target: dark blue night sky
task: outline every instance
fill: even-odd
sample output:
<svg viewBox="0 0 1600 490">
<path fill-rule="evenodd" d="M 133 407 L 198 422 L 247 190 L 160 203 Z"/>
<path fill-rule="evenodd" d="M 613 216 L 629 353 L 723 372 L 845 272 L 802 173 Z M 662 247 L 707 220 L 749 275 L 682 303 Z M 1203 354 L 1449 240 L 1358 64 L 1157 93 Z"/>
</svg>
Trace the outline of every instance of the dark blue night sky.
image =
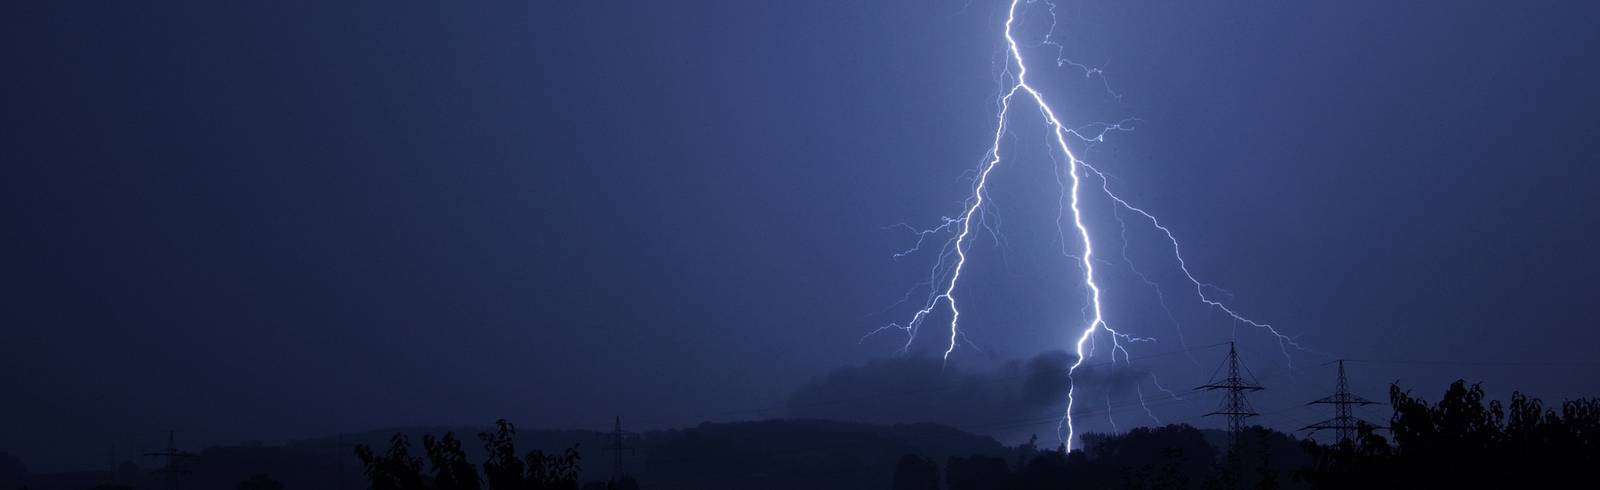
<svg viewBox="0 0 1600 490">
<path fill-rule="evenodd" d="M 781 408 L 798 387 L 833 370 L 894 358 L 903 335 L 861 336 L 912 311 L 892 304 L 927 274 L 929 256 L 891 257 L 916 239 L 893 225 L 929 226 L 957 212 L 992 136 L 1005 4 L 986 0 L 871 2 L 502 2 L 471 5 L 185 2 L 119 5 L 19 2 L 0 7 L 4 130 L 0 132 L 3 292 L 0 390 L 6 423 L 0 446 L 40 470 L 100 466 L 104 454 L 76 447 L 155 447 L 170 427 L 195 445 L 282 439 L 413 424 L 474 424 L 509 416 L 528 426 L 605 428 L 618 412 L 649 428 L 788 414 Z M 1231 304 L 1331 356 L 1296 352 L 1293 367 L 1259 331 L 1237 327 L 1245 362 L 1271 386 L 1260 408 L 1291 407 L 1331 389 L 1333 357 L 1382 360 L 1353 366 L 1354 388 L 1375 397 L 1394 379 L 1430 396 L 1452 379 L 1482 380 L 1497 398 L 1516 388 L 1550 400 L 1596 395 L 1597 330 L 1600 115 L 1599 9 L 1589 2 L 1060 2 L 1056 32 L 1066 58 L 1104 69 L 1104 80 L 1052 63 L 1053 48 L 1030 46 L 1035 82 L 1069 124 L 1139 119 L 1079 155 L 1111 174 L 1118 193 L 1157 214 L 1178 234 L 1193 272 L 1232 293 Z M 977 372 L 1067 348 L 1082 324 L 1079 273 L 1056 240 L 1057 189 L 1036 109 L 1017 110 L 991 192 L 999 233 L 979 233 L 963 292 L 963 323 L 972 342 L 950 358 L 955 369 Z M 1128 255 L 1158 280 L 1191 346 L 1226 341 L 1236 326 L 1192 301 L 1157 234 L 1129 218 Z M 1160 339 L 1133 347 L 1135 357 L 1180 349 L 1154 294 L 1113 252 L 1106 255 L 1107 314 L 1118 327 Z M 1177 388 L 1201 384 L 1222 353 L 1214 348 L 1140 364 Z M 1089 224 L 1109 251 L 1123 244 L 1104 196 L 1085 192 Z M 1204 424 L 1211 398 L 1159 406 L 1158 417 Z M 1037 45 L 1050 24 L 1043 3 L 1030 8 L 1018 33 Z M 1322 414 L 1287 412 L 1265 422 L 1291 429 Z M 933 335 L 912 345 L 912 360 L 943 352 Z M 1090 430 L 1109 430 L 1102 416 L 1085 416 Z M 1150 420 L 1118 411 L 1125 427 Z"/>
</svg>

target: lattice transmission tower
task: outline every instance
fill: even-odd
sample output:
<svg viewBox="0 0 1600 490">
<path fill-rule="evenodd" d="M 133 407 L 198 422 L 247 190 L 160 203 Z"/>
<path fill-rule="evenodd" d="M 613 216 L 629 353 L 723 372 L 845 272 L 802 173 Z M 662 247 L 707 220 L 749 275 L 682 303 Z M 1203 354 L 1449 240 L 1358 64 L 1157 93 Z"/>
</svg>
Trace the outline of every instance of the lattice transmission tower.
<svg viewBox="0 0 1600 490">
<path fill-rule="evenodd" d="M 186 466 L 195 456 L 191 453 L 177 449 L 175 442 L 175 431 L 169 431 L 167 446 L 163 451 L 146 453 L 145 456 L 163 459 L 162 467 L 153 471 L 162 477 L 163 487 L 167 490 L 175 490 L 179 488 L 179 480 L 182 475 L 186 475 L 190 473 Z"/>
<path fill-rule="evenodd" d="M 1228 417 L 1229 430 L 1236 440 L 1247 427 L 1247 418 L 1259 415 L 1250 405 L 1246 395 L 1251 392 L 1265 389 L 1255 382 L 1252 376 L 1247 377 L 1248 369 L 1241 367 L 1234 343 L 1230 342 L 1230 348 L 1227 358 L 1214 372 L 1210 382 L 1195 389 L 1204 391 L 1225 390 L 1226 393 L 1218 409 L 1205 415 L 1207 416 L 1224 415 Z M 1226 368 L 1226 376 L 1218 380 L 1216 374 Z"/>
<path fill-rule="evenodd" d="M 1343 360 L 1338 360 L 1338 365 L 1335 392 L 1330 396 L 1309 402 L 1308 405 L 1321 404 L 1334 405 L 1334 417 L 1329 419 L 1306 426 L 1301 429 L 1313 432 L 1320 430 L 1331 429 L 1335 431 L 1336 437 L 1335 444 L 1339 444 L 1345 441 L 1355 441 L 1356 431 L 1360 424 L 1367 423 L 1353 415 L 1353 407 L 1369 405 L 1378 403 L 1366 399 L 1350 392 L 1348 388 L 1348 384 Z"/>
</svg>

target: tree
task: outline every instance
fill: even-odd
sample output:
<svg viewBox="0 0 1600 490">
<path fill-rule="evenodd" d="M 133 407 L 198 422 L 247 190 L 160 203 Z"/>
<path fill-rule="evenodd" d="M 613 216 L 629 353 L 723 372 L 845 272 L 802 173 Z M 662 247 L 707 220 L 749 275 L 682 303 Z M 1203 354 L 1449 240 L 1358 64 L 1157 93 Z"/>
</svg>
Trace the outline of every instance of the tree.
<svg viewBox="0 0 1600 490">
<path fill-rule="evenodd" d="M 1204 481 L 1212 475 L 1212 467 L 1218 453 L 1200 431 L 1190 426 L 1174 424 L 1155 428 L 1139 427 L 1117 436 L 1091 434 L 1083 436 L 1087 459 L 1099 462 L 1101 466 L 1109 466 L 1121 473 L 1122 485 L 1136 488 L 1148 485 L 1152 488 L 1189 488 L 1192 483 Z"/>
<path fill-rule="evenodd" d="M 1310 466 L 1296 471 L 1295 478 L 1309 484 L 1314 488 L 1380 488 L 1392 483 L 1387 482 L 1393 451 L 1387 440 L 1376 432 L 1377 428 L 1364 422 L 1358 422 L 1355 441 L 1339 441 L 1336 445 L 1322 446 L 1309 439 L 1302 443 L 1303 450 L 1313 458 Z"/>
<path fill-rule="evenodd" d="M 423 490 L 423 479 L 421 474 L 422 460 L 409 455 L 409 440 L 404 434 L 398 433 L 391 438 L 391 447 L 383 455 L 375 455 L 367 445 L 357 445 L 354 450 L 365 466 L 365 473 L 370 481 L 372 490 Z"/>
<path fill-rule="evenodd" d="M 1000 488 L 1010 476 L 1009 468 L 1003 459 L 978 455 L 974 455 L 966 458 L 952 457 L 948 459 L 946 467 L 946 489 L 951 490 L 992 490 Z"/>
<path fill-rule="evenodd" d="M 424 446 L 427 457 L 433 469 L 433 489 L 438 490 L 479 490 L 480 483 L 476 467 L 468 461 L 460 442 L 451 431 L 441 439 L 436 439 L 431 435 L 424 436 Z"/>
<path fill-rule="evenodd" d="M 575 446 L 566 449 L 560 454 L 547 454 L 539 450 L 530 451 L 526 457 L 526 466 L 529 470 L 526 478 L 528 490 L 576 490 L 581 469 L 580 464 L 580 456 Z"/>
<path fill-rule="evenodd" d="M 284 488 L 282 484 L 272 479 L 267 474 L 256 474 L 245 480 L 240 482 L 238 486 L 238 490 L 283 490 Z"/>
<path fill-rule="evenodd" d="M 524 462 L 517 456 L 514 444 L 515 434 L 514 425 L 503 418 L 496 421 L 497 429 L 495 433 L 480 433 L 479 438 L 483 443 L 489 459 L 482 465 L 485 478 L 491 490 L 521 490 L 524 486 Z"/>
<path fill-rule="evenodd" d="M 1280 486 L 1278 481 L 1279 473 L 1278 469 L 1272 465 L 1271 448 L 1267 442 L 1271 432 L 1256 426 L 1253 431 L 1259 440 L 1256 451 L 1259 457 L 1259 465 L 1256 470 L 1258 475 L 1258 479 L 1254 487 L 1257 490 L 1278 490 Z"/>
<path fill-rule="evenodd" d="M 1481 385 L 1455 381 L 1436 405 L 1391 385 L 1390 401 L 1394 411 L 1390 424 L 1395 444 L 1392 448 L 1369 427 L 1361 427 L 1359 441 L 1331 446 L 1306 445 L 1317 462 L 1300 476 L 1317 488 L 1346 488 L 1369 486 L 1444 488 L 1517 487 L 1527 488 L 1568 486 L 1576 481 L 1592 481 L 1600 467 L 1600 400 L 1581 399 L 1564 402 L 1559 414 L 1538 400 L 1514 391 L 1509 406 L 1486 400 Z"/>
<path fill-rule="evenodd" d="M 901 457 L 897 464 L 893 475 L 892 488 L 896 490 L 935 490 L 939 489 L 938 467 L 935 461 L 912 454 L 906 454 Z"/>
<path fill-rule="evenodd" d="M 548 455 L 539 450 L 530 451 L 525 458 L 519 458 L 514 447 L 515 431 L 514 425 L 503 419 L 496 421 L 497 430 L 493 433 L 480 433 L 479 437 L 488 455 L 488 459 L 482 466 L 490 490 L 576 490 L 581 469 L 580 464 L 581 459 L 576 446 L 566 449 L 559 455 Z"/>
<path fill-rule="evenodd" d="M 1067 488 L 1109 488 L 1114 486 L 1112 477 L 1090 462 L 1083 451 L 1066 452 L 1063 445 L 1059 450 L 1041 453 L 1016 472 L 1006 487 L 1011 490 L 1053 490 Z"/>
</svg>

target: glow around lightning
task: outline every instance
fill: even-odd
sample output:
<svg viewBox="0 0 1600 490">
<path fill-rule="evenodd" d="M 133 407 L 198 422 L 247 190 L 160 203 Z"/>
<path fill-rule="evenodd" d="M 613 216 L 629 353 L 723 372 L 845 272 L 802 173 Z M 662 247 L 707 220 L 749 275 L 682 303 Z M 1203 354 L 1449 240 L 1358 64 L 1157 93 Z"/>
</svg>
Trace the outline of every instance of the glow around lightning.
<svg viewBox="0 0 1600 490">
<path fill-rule="evenodd" d="M 1192 284 L 1200 301 L 1209 307 L 1223 312 L 1237 322 L 1258 328 L 1274 336 L 1287 359 L 1290 347 L 1312 353 L 1270 324 L 1249 319 L 1207 293 L 1221 289 L 1201 281 L 1191 273 L 1175 234 L 1152 214 L 1113 193 L 1107 174 L 1077 158 L 1069 144 L 1069 136 L 1091 144 L 1101 142 L 1108 131 L 1130 131 L 1129 120 L 1114 124 L 1096 123 L 1080 128 L 1068 128 L 1042 95 L 1027 79 L 1028 65 L 1013 31 L 1022 0 L 1010 0 L 1003 32 L 1006 45 L 1005 61 L 1000 73 L 1003 84 L 997 102 L 995 131 L 990 145 L 974 176 L 972 193 L 963 203 L 962 211 L 956 217 L 944 217 L 938 226 L 922 230 L 905 224 L 898 225 L 918 235 L 913 247 L 895 254 L 897 258 L 921 251 L 934 235 L 955 234 L 941 245 L 929 276 L 923 284 L 929 292 L 922 305 L 906 323 L 892 323 L 871 332 L 868 336 L 889 329 L 901 329 L 908 334 L 902 350 L 909 350 L 926 320 L 942 308 L 947 308 L 950 316 L 943 358 L 947 360 L 965 338 L 960 326 L 961 315 L 956 294 L 967 261 L 975 226 L 988 228 L 991 234 L 999 236 L 987 221 L 988 179 L 1002 161 L 1001 146 L 1013 104 L 1019 94 L 1038 108 L 1053 137 L 1053 149 L 1064 155 L 1063 208 L 1070 213 L 1072 227 L 1082 247 L 1078 254 L 1067 252 L 1065 229 L 1060 230 L 1064 254 L 1078 262 L 1088 299 L 1084 307 L 1085 322 L 1074 341 L 1075 360 L 1068 369 L 1069 384 L 1066 408 L 1059 427 L 1066 450 L 1072 450 L 1076 434 L 1073 415 L 1078 389 L 1075 375 L 1086 359 L 1095 355 L 1094 335 L 1103 330 L 1111 342 L 1111 361 L 1115 363 L 1119 352 L 1127 363 L 1132 359 L 1123 343 L 1147 342 L 1155 339 L 1135 337 L 1113 329 L 1103 316 L 1101 287 L 1096 278 L 1094 242 L 1080 206 L 1083 179 L 1093 175 L 1099 179 L 1101 191 L 1118 206 L 1140 215 L 1167 237 L 1179 269 Z M 1126 225 L 1118 214 L 1124 240 L 1123 258 L 1133 272 L 1154 289 L 1164 309 L 1167 301 L 1159 286 L 1133 266 L 1126 253 Z M 1058 58 L 1062 46 L 1052 41 L 1054 23 L 1042 44 L 1058 48 L 1057 67 L 1070 65 L 1083 70 L 1086 77 L 1100 74 L 1100 70 Z M 1145 403 L 1142 387 L 1134 386 L 1146 414 L 1158 421 Z M 1182 399 L 1164 387 L 1150 374 L 1154 387 L 1172 397 Z M 1055 6 L 1047 2 L 1051 19 L 1055 19 Z M 895 305 L 910 299 L 910 294 Z M 1177 329 L 1182 342 L 1182 327 Z"/>
</svg>

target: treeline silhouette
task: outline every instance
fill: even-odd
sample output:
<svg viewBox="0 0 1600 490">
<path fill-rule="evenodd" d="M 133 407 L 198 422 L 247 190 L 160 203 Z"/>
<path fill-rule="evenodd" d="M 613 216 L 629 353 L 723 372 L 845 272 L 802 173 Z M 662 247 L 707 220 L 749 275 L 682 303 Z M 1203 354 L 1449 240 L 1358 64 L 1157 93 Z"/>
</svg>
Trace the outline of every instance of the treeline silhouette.
<svg viewBox="0 0 1600 490">
<path fill-rule="evenodd" d="M 1392 442 L 1379 434 L 1380 428 L 1362 423 L 1355 438 L 1326 445 L 1255 426 L 1219 445 L 1208 442 L 1205 432 L 1186 425 L 1134 429 L 1121 435 L 1085 435 L 1083 451 L 1039 451 L 1027 443 L 1015 464 L 987 455 L 947 458 L 940 473 L 940 462 L 914 454 L 903 455 L 895 468 L 893 490 L 938 490 L 977 490 L 1090 489 L 1182 489 L 1509 488 L 1593 486 L 1600 466 L 1600 400 L 1580 399 L 1562 403 L 1559 411 L 1545 406 L 1540 400 L 1514 392 L 1509 405 L 1486 400 L 1481 385 L 1455 381 L 1436 405 L 1393 385 L 1390 390 Z"/>
<path fill-rule="evenodd" d="M 581 457 L 575 445 L 557 454 L 547 454 L 541 450 L 533 450 L 519 456 L 515 446 L 515 426 L 504 419 L 496 420 L 496 431 L 477 434 L 488 457 L 481 465 L 481 477 L 478 466 L 470 462 L 461 442 L 452 431 L 437 439 L 432 434 L 423 436 L 423 446 L 428 468 L 424 471 L 424 458 L 411 456 L 409 438 L 403 433 L 396 433 L 391 439 L 389 448 L 380 454 L 367 445 L 356 445 L 353 450 L 364 466 L 371 490 L 558 490 L 578 490 L 581 470 Z M 637 487 L 630 481 L 610 481 L 597 487 L 611 489 Z"/>
<path fill-rule="evenodd" d="M 925 490 L 1144 489 L 1505 488 L 1545 486 L 1591 486 L 1600 464 L 1600 402 L 1584 398 L 1550 406 L 1516 392 L 1506 404 L 1487 399 L 1481 386 L 1458 381 L 1434 404 L 1394 385 L 1389 396 L 1392 412 L 1385 427 L 1361 426 L 1353 440 L 1322 444 L 1256 426 L 1234 437 L 1220 431 L 1180 425 L 1137 428 L 1124 433 L 1083 435 L 1083 449 L 1066 453 L 1059 447 L 1039 447 L 1036 439 L 1017 446 L 1003 446 L 992 438 L 934 424 L 879 425 L 819 420 L 775 420 L 703 424 L 693 427 L 645 433 L 628 444 L 639 451 L 626 466 L 639 480 L 582 479 L 579 449 L 609 445 L 608 434 L 591 431 L 529 431 L 519 439 L 515 426 L 503 420 L 477 435 L 477 444 L 461 440 L 451 428 L 373 432 L 271 446 L 254 443 L 201 450 L 183 475 L 181 488 L 268 490 L 327 488 L 368 488 L 376 490 L 486 490 L 648 488 L 876 489 Z M 101 490 L 161 488 L 159 477 L 128 462 L 107 471 L 30 475 L 19 459 L 0 452 L 0 489 L 83 490 L 113 480 Z"/>
<path fill-rule="evenodd" d="M 1357 440 L 1329 446 L 1306 445 L 1308 452 L 1314 456 L 1315 465 L 1300 474 L 1317 488 L 1387 487 L 1392 488 L 1568 487 L 1596 485 L 1600 460 L 1600 400 L 1580 399 L 1562 402 L 1559 412 L 1521 393 L 1513 393 L 1509 406 L 1493 400 L 1486 403 L 1482 386 L 1458 381 L 1452 384 L 1436 405 L 1392 385 L 1390 391 L 1392 444 L 1368 424 L 1360 428 Z"/>
</svg>

